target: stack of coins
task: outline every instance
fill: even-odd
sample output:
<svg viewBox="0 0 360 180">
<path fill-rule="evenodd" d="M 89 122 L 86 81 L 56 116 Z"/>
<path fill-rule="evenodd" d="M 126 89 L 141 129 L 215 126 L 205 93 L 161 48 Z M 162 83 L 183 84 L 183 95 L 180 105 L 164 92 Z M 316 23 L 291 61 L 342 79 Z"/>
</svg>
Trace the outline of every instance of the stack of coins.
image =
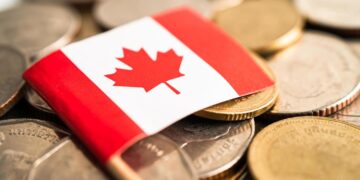
<svg viewBox="0 0 360 180">
<path fill-rule="evenodd" d="M 22 81 L 22 73 L 30 66 L 44 56 L 68 44 L 119 26 L 141 17 L 149 15 L 177 6 L 185 5 L 189 6 L 211 21 L 236 41 L 246 47 L 254 60 L 275 83 L 275 85 L 254 94 L 233 99 L 201 110 L 179 121 L 157 134 L 141 140 L 130 147 L 121 156 L 142 179 L 230 179 L 234 180 L 263 179 L 358 179 L 360 163 L 360 53 L 360 0 L 292 0 L 160 0 L 156 1 L 136 0 L 63 0 L 59 1 L 47 0 L 4 0 L 0 5 L 0 179 L 51 179 L 115 179 L 72 134 L 42 98 Z"/>
</svg>

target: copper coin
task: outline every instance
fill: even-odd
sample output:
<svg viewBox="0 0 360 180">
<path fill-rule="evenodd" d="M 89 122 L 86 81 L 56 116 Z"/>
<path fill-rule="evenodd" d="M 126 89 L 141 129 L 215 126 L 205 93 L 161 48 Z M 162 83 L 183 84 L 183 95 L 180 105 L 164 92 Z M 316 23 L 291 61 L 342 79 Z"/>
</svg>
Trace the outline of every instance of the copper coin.
<svg viewBox="0 0 360 180">
<path fill-rule="evenodd" d="M 327 116 L 337 111 L 350 103 L 357 95 L 360 89 L 360 73 L 359 69 L 360 65 L 360 61 L 347 44 L 340 39 L 329 34 L 314 31 L 312 32 L 306 32 L 301 40 L 295 45 L 274 56 L 269 63 L 276 76 L 279 89 L 279 97 L 274 107 L 269 113 L 273 115 L 284 116 L 303 115 L 305 114 Z"/>
</svg>

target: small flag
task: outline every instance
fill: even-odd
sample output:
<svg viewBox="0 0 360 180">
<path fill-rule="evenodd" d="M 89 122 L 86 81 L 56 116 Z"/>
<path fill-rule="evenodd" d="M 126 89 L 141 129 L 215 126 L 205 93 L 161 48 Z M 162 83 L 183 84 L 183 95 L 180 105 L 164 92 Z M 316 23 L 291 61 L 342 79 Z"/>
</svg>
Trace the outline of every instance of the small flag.
<svg viewBox="0 0 360 180">
<path fill-rule="evenodd" d="M 29 84 L 41 95 L 73 131 L 93 152 L 105 164 L 113 154 L 124 150 L 130 144 L 142 137 L 156 133 L 166 127 L 180 119 L 206 107 L 241 96 L 257 92 L 274 84 L 254 62 L 245 49 L 238 45 L 215 26 L 187 8 L 178 8 L 150 17 L 146 17 L 109 31 L 69 45 L 49 55 L 38 62 L 25 72 L 24 77 Z"/>
</svg>

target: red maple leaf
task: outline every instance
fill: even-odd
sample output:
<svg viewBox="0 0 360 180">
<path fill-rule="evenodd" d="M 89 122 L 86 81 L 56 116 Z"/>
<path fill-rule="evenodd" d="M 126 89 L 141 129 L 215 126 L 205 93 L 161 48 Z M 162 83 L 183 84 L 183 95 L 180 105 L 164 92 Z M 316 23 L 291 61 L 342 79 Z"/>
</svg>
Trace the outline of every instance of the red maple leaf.
<svg viewBox="0 0 360 180">
<path fill-rule="evenodd" d="M 124 69 L 120 69 L 116 68 L 116 72 L 112 74 L 104 75 L 115 82 L 114 85 L 115 86 L 142 87 L 147 92 L 159 85 L 159 84 L 164 83 L 174 92 L 177 94 L 181 93 L 167 82 L 169 80 L 183 76 L 183 74 L 179 72 L 179 70 L 183 57 L 178 55 L 171 49 L 164 53 L 160 52 L 157 53 L 156 61 L 151 59 L 142 47 L 138 52 L 134 51 L 124 48 L 124 56 L 121 58 L 116 58 L 126 64 L 132 68 L 131 70 Z"/>
</svg>

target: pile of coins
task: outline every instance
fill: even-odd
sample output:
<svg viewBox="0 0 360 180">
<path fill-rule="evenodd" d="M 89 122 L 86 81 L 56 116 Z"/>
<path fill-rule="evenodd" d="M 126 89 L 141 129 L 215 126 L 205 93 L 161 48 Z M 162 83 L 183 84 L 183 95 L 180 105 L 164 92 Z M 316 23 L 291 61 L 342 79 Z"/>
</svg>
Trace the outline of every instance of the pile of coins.
<svg viewBox="0 0 360 180">
<path fill-rule="evenodd" d="M 27 179 L 31 180 L 46 179 L 113 179 L 106 169 L 87 151 L 42 98 L 23 81 L 22 74 L 29 66 L 51 52 L 68 44 L 97 34 L 144 16 L 150 15 L 177 6 L 186 5 L 191 7 L 223 29 L 229 36 L 247 48 L 258 65 L 275 82 L 275 86 L 263 90 L 255 94 L 245 96 L 209 107 L 179 121 L 157 134 L 141 140 L 129 148 L 122 154 L 122 158 L 144 179 L 232 179 L 240 180 L 249 179 L 358 179 L 360 175 L 360 109 L 360 53 L 360 1 L 354 0 L 193 0 L 97 0 L 63 0 L 59 1 L 43 0 L 4 0 L 0 5 L 0 179 Z"/>
</svg>

